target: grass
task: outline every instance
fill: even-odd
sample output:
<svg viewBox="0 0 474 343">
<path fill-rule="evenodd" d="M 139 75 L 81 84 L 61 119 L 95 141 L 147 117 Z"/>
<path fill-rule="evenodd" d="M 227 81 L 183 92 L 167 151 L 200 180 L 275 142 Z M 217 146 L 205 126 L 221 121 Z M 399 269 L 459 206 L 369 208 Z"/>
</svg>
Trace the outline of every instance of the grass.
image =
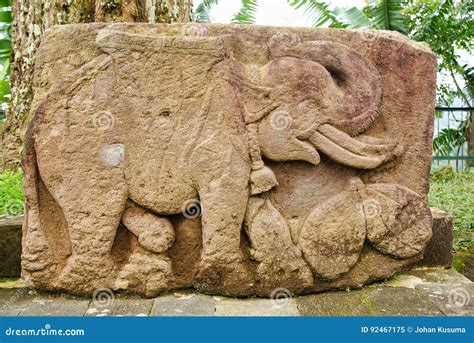
<svg viewBox="0 0 474 343">
<path fill-rule="evenodd" d="M 430 206 L 439 208 L 449 213 L 453 216 L 454 232 L 453 231 L 454 241 L 453 247 L 456 252 L 466 252 L 473 249 L 474 227 L 474 172 L 455 173 L 448 167 L 432 173 L 430 180 L 430 185 L 429 202 Z"/>
<path fill-rule="evenodd" d="M 467 252 L 473 250 L 474 222 L 474 172 L 459 173 L 455 173 L 449 168 L 444 168 L 431 174 L 430 180 L 430 187 L 429 202 L 430 206 L 439 208 L 451 214 L 454 218 L 454 242 L 453 247 L 456 252 Z M 13 215 L 23 213 L 22 173 L 6 171 L 0 174 L 0 215 Z"/>
<path fill-rule="evenodd" d="M 23 176 L 21 172 L 16 172 L 7 171 L 0 173 L 0 216 L 7 215 L 15 215 L 23 213 L 24 209 L 23 203 L 24 199 L 22 189 L 22 180 Z"/>
</svg>

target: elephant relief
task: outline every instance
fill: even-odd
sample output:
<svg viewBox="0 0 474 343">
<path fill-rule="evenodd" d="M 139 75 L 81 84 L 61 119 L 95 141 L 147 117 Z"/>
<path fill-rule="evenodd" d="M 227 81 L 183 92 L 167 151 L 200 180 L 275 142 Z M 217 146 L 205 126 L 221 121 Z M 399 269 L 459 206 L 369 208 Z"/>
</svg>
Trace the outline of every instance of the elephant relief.
<svg viewBox="0 0 474 343">
<path fill-rule="evenodd" d="M 268 44 L 269 58 L 264 64 L 240 61 L 231 35 L 208 37 L 185 37 L 134 33 L 102 28 L 95 39 L 100 53 L 51 89 L 38 107 L 28 133 L 24 159 L 27 206 L 23 258 L 24 276 L 37 287 L 87 293 L 105 287 L 150 295 L 165 290 L 206 283 L 205 293 L 245 295 L 264 295 L 276 287 L 286 287 L 297 294 L 312 291 L 315 282 L 336 282 L 357 264 L 364 246 L 395 259 L 408 259 L 420 254 L 431 237 L 431 216 L 425 200 L 412 190 L 397 184 L 363 182 L 360 175 L 368 170 L 394 165 L 404 150 L 400 137 L 373 137 L 363 133 L 378 119 L 384 85 L 378 70 L 367 58 L 344 44 L 324 40 L 288 42 L 285 36 L 275 35 Z M 320 170 L 336 165 L 349 171 L 344 189 L 329 197 L 308 205 L 307 211 L 292 222 L 274 200 L 282 182 L 273 167 L 292 161 Z M 200 243 L 195 247 L 178 244 L 176 227 L 189 224 Z M 194 255 L 196 266 L 184 280 L 180 279 L 179 262 L 172 254 Z"/>
</svg>

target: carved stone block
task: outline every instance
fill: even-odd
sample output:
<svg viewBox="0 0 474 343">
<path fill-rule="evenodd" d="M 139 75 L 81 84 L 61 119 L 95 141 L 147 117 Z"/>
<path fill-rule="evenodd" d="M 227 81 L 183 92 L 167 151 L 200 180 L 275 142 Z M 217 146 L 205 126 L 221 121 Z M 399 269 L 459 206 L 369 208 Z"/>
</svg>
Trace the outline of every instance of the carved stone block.
<svg viewBox="0 0 474 343">
<path fill-rule="evenodd" d="M 202 293 L 217 294 L 277 296 L 280 291 L 302 294 L 334 288 L 359 287 L 371 281 L 384 279 L 419 262 L 432 233 L 432 220 L 426 199 L 431 158 L 436 66 L 435 58 L 428 48 L 393 32 L 221 25 L 98 24 L 57 26 L 47 31 L 37 55 L 35 70 L 34 118 L 28 130 L 23 162 L 27 205 L 22 258 L 23 278 L 39 289 L 62 290 L 89 295 L 99 287 L 153 295 L 161 291 L 192 286 Z"/>
</svg>

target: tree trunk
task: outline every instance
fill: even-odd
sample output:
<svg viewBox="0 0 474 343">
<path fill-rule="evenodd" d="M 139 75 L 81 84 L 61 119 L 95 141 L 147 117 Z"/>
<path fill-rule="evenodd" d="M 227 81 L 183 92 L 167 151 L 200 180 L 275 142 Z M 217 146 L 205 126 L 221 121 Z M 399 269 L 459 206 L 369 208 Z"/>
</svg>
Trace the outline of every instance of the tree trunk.
<svg viewBox="0 0 474 343">
<path fill-rule="evenodd" d="M 23 137 L 30 118 L 30 106 L 33 95 L 33 69 L 35 54 L 44 31 L 53 25 L 62 24 L 97 22 L 124 22 L 179 23 L 191 21 L 192 0 L 15 0 L 13 7 L 12 49 L 11 62 L 11 98 L 2 135 L 0 156 L 2 160 L 0 166 L 12 165 L 18 164 L 23 141 Z"/>
</svg>

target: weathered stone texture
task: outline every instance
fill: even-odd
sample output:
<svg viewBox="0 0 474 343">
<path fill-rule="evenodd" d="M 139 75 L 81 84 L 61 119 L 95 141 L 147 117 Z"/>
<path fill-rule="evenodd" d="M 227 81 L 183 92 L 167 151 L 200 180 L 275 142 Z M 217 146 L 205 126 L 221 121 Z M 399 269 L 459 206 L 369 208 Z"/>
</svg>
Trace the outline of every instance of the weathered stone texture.
<svg viewBox="0 0 474 343">
<path fill-rule="evenodd" d="M 193 286 L 199 293 L 270 296 L 274 290 L 283 288 L 295 295 L 335 288 L 359 287 L 368 282 L 385 278 L 418 262 L 431 235 L 432 218 L 426 202 L 430 166 L 436 68 L 434 55 L 425 47 L 393 32 L 320 29 L 277 28 L 230 25 L 181 25 L 97 24 L 54 27 L 48 31 L 37 54 L 33 108 L 36 112 L 27 134 L 24 160 L 27 213 L 23 242 L 23 277 L 37 288 L 89 294 L 100 287 L 152 295 L 164 290 Z"/>
</svg>

